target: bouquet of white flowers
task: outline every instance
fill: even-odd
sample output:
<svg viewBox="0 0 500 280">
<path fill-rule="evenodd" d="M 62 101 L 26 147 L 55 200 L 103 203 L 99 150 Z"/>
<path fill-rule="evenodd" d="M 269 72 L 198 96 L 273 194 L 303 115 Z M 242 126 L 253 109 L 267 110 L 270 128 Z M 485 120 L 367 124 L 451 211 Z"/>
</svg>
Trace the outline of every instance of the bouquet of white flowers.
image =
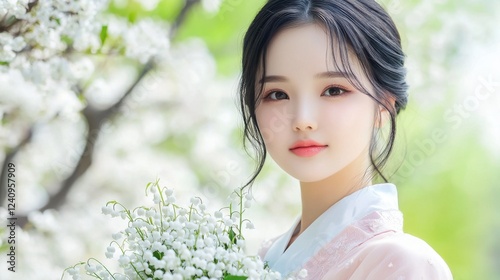
<svg viewBox="0 0 500 280">
<path fill-rule="evenodd" d="M 231 195 L 233 201 L 227 207 L 217 211 L 212 215 L 206 212 L 206 207 L 198 197 L 191 198 L 189 207 L 185 208 L 175 204 L 176 200 L 172 190 L 165 187 L 161 188 L 158 181 L 146 186 L 146 195 L 153 195 L 154 207 L 143 206 L 129 210 L 117 201 L 110 201 L 102 210 L 104 214 L 128 220 L 127 228 L 113 235 L 113 239 L 105 254 L 110 259 L 114 258 L 118 250 L 118 262 L 124 273 L 113 273 L 97 259 L 93 258 L 65 270 L 74 280 L 82 279 L 78 267 L 84 266 L 86 275 L 99 279 L 131 280 L 202 279 L 222 279 L 226 280 L 253 279 L 282 279 L 279 273 L 271 270 L 258 256 L 247 256 L 244 252 L 245 240 L 242 234 L 243 223 L 248 228 L 253 228 L 253 224 L 248 220 L 243 218 L 243 213 L 250 205 L 251 196 L 240 188 Z M 308 274 L 303 270 L 292 277 L 296 279 L 303 278 Z"/>
</svg>

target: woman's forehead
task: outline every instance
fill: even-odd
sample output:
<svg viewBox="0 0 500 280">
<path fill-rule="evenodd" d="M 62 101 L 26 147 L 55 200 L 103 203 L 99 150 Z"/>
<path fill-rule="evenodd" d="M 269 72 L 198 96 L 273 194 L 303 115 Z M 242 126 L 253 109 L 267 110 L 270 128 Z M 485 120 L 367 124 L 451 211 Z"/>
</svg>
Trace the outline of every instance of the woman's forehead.
<svg viewBox="0 0 500 280">
<path fill-rule="evenodd" d="M 354 76 L 359 82 L 363 83 L 367 82 L 365 71 L 355 53 L 349 45 L 339 45 L 339 40 L 329 34 L 323 26 L 313 23 L 308 23 L 283 29 L 276 33 L 271 40 L 267 48 L 265 59 L 265 72 L 266 76 L 273 75 L 285 76 L 292 75 L 316 75 L 327 72 L 334 72 L 345 73 L 350 77 Z M 260 65 L 257 78 L 258 83 L 262 74 L 262 65 Z"/>
<path fill-rule="evenodd" d="M 304 71 L 312 72 L 325 71 L 353 72 L 355 76 L 363 76 L 364 72 L 358 59 L 351 47 L 346 44 L 339 44 L 339 40 L 333 36 L 329 35 L 325 28 L 318 24 L 313 23 L 309 23 L 283 29 L 276 33 L 271 40 L 268 46 L 265 59 L 266 75 L 275 72 L 287 72 L 295 70 L 299 67 Z"/>
</svg>

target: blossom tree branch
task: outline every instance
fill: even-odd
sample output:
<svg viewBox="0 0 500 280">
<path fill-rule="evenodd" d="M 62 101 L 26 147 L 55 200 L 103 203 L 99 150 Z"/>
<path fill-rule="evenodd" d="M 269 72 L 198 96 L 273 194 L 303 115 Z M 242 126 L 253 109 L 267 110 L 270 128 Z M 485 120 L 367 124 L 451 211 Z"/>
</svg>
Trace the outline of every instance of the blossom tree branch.
<svg viewBox="0 0 500 280">
<path fill-rule="evenodd" d="M 83 109 L 83 115 L 87 124 L 87 128 L 86 143 L 83 151 L 74 169 L 68 177 L 62 181 L 61 185 L 57 192 L 51 195 L 46 204 L 38 210 L 42 212 L 49 209 L 57 209 L 63 205 L 70 191 L 76 182 L 88 169 L 91 166 L 93 157 L 96 140 L 98 138 L 103 124 L 113 116 L 116 115 L 129 95 L 133 92 L 136 87 L 145 76 L 156 66 L 153 57 L 145 64 L 137 78 L 120 99 L 106 109 L 98 109 L 90 104 Z M 186 0 L 185 4 L 174 21 L 169 34 L 170 38 L 173 38 L 184 21 L 189 11 L 199 0 Z M 27 224 L 28 220 L 26 215 L 18 217 L 18 224 L 22 227 Z"/>
<path fill-rule="evenodd" d="M 8 164 L 12 162 L 17 153 L 28 143 L 29 143 L 32 137 L 33 133 L 33 127 L 32 125 L 27 131 L 25 135 L 18 145 L 8 152 L 5 157 L 4 161 L 2 165 L 2 169 L 0 171 L 0 206 L 5 201 L 7 193 L 7 176 Z"/>
<path fill-rule="evenodd" d="M 87 128 L 86 144 L 78 162 L 71 175 L 64 180 L 61 187 L 58 192 L 51 196 L 46 205 L 41 208 L 40 211 L 44 211 L 48 209 L 57 209 L 63 204 L 70 190 L 79 177 L 83 175 L 91 165 L 93 157 L 95 145 L 101 129 L 102 125 L 112 117 L 117 114 L 122 105 L 126 99 L 136 87 L 139 82 L 154 68 L 154 63 L 151 59 L 143 68 L 138 77 L 121 98 L 111 106 L 105 109 L 97 109 L 91 105 L 86 106 L 83 111 L 83 115 L 87 123 L 88 129 Z"/>
<path fill-rule="evenodd" d="M 177 16 L 171 28 L 170 35 L 170 39 L 172 39 L 176 34 L 179 28 L 182 24 L 184 22 L 189 10 L 196 4 L 200 2 L 200 0 L 186 0 L 184 5 L 183 7 Z"/>
<path fill-rule="evenodd" d="M 121 107 L 127 98 L 133 91 L 139 83 L 155 66 L 153 59 L 152 59 L 147 62 L 134 82 L 128 89 L 122 97 L 112 105 L 105 109 L 98 109 L 90 104 L 85 107 L 82 112 L 87 125 L 86 143 L 83 151 L 75 167 L 69 176 L 63 180 L 59 189 L 56 193 L 52 194 L 46 204 L 38 210 L 42 212 L 49 209 L 57 209 L 64 204 L 67 196 L 77 180 L 86 172 L 91 165 L 94 153 L 95 144 L 99 136 L 103 124 L 119 112 Z M 18 217 L 18 224 L 22 227 L 28 222 L 26 214 Z M 22 142 L 23 147 L 29 140 L 29 138 Z M 8 163 L 9 158 L 7 156 L 4 166 Z M 10 159 L 12 159 L 15 154 L 14 153 Z"/>
</svg>

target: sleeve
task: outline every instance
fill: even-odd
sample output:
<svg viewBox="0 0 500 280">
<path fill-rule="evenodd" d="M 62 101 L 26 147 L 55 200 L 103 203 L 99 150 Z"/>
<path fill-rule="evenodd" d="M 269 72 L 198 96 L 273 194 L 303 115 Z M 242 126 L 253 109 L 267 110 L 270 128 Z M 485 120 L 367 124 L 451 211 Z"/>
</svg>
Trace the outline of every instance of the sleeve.
<svg viewBox="0 0 500 280">
<path fill-rule="evenodd" d="M 451 272 L 448 266 L 438 253 L 422 240 L 407 234 L 401 234 L 391 238 L 383 239 L 367 246 L 365 250 L 366 254 L 350 279 L 376 280 L 381 279 L 394 280 L 441 279 L 446 280 L 453 279 Z"/>
</svg>

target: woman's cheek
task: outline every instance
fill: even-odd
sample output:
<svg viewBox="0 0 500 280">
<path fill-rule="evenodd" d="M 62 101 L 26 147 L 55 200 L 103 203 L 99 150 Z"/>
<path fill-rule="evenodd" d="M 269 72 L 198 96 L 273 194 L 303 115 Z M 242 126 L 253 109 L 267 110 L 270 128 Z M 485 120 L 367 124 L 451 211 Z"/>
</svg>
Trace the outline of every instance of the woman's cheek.
<svg viewBox="0 0 500 280">
<path fill-rule="evenodd" d="M 271 141 L 273 137 L 272 137 L 270 126 L 270 122 L 271 118 L 266 110 L 259 107 L 256 111 L 256 117 L 259 130 L 264 141 L 267 146 Z"/>
</svg>

